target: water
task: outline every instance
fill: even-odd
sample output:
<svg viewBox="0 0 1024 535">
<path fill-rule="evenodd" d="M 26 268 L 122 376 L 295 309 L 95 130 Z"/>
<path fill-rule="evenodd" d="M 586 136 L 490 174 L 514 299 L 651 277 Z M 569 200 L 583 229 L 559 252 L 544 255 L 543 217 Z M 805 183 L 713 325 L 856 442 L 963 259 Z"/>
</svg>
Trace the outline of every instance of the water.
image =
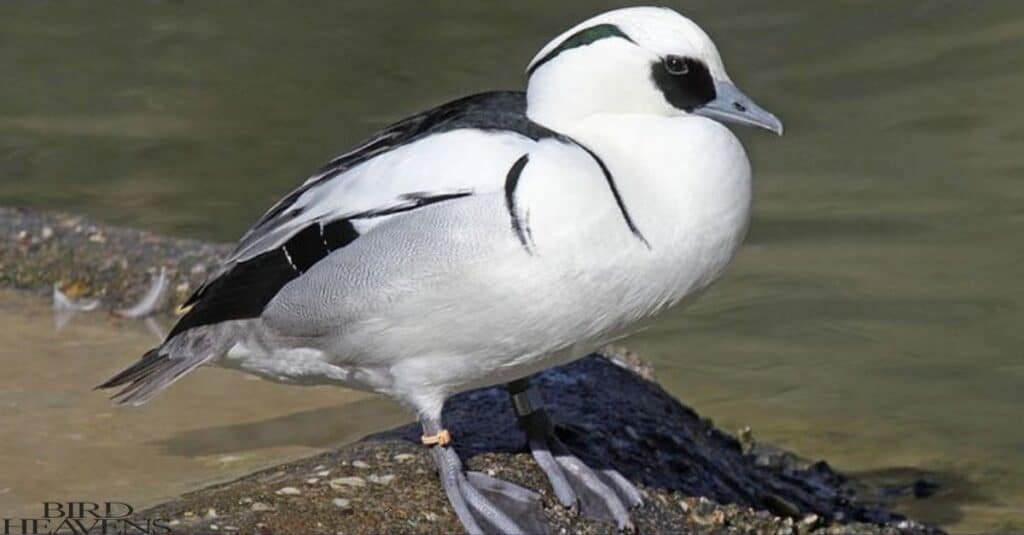
<svg viewBox="0 0 1024 535">
<path fill-rule="evenodd" d="M 141 409 L 112 408 L 105 394 L 90 389 L 156 341 L 141 323 L 116 320 L 98 313 L 76 315 L 57 333 L 50 305 L 30 296 L 1 291 L 0 302 L 0 359 L 5 371 L 0 377 L 0 427 L 6 431 L 0 458 L 0 518 L 39 517 L 43 500 L 120 500 L 140 508 L 211 483 L 232 479 L 266 466 L 323 451 L 329 447 L 402 423 L 407 417 L 401 409 L 387 400 L 362 393 L 334 388 L 289 388 L 224 370 L 205 369 Z"/>
<path fill-rule="evenodd" d="M 686 2 L 686 11 L 714 35 L 734 80 L 787 124 L 784 139 L 741 131 L 755 165 L 757 204 L 751 236 L 728 276 L 692 307 L 672 314 L 628 344 L 656 362 L 660 377 L 674 393 L 730 430 L 752 424 L 756 436 L 873 477 L 923 477 L 945 484 L 937 497 L 904 503 L 904 510 L 956 532 L 1024 531 L 1024 430 L 1019 424 L 1024 375 L 1020 231 L 1024 222 L 1024 165 L 1018 154 L 1024 138 L 1024 6 L 1017 2 L 757 2 Z M 365 2 L 304 4 L 220 2 L 3 3 L 0 9 L 0 199 L 2 204 L 67 209 L 173 234 L 234 240 L 261 211 L 323 161 L 392 120 L 456 96 L 484 89 L 521 87 L 523 66 L 546 40 L 572 23 L 611 4 L 537 1 L 497 4 Z M 257 394 L 269 386 L 210 370 L 185 381 L 150 410 L 167 411 L 144 436 L 152 444 L 183 436 L 199 425 L 189 389 L 209 388 L 207 405 L 218 407 L 205 426 L 264 420 L 263 409 L 286 419 L 318 403 L 344 403 L 348 392 Z M 127 448 L 123 441 L 82 449 L 63 439 L 35 458 L 58 466 L 60 455 L 94 461 L 112 454 L 173 464 L 181 477 L 164 482 L 167 494 L 227 472 L 208 468 L 206 453 Z M 22 352 L 2 354 L 5 367 L 16 361 L 26 379 L 76 355 L 49 342 L 38 317 L 39 334 Z M 69 379 L 48 385 L 81 422 L 105 412 L 105 406 Z M 149 343 L 122 327 L 102 330 L 104 367 L 111 368 Z M 311 441 L 290 440 L 282 425 L 265 436 L 282 446 L 246 453 L 253 466 L 307 451 Z M 19 425 L 29 428 L 35 414 L 63 415 L 26 392 Z M 215 390 L 223 379 L 254 395 L 246 408 Z M 229 451 L 230 434 L 212 439 L 208 449 Z M 36 497 L 67 475 L 36 483 Z M 2 324 L 35 321 L 7 312 Z M 103 433 L 98 425 L 78 424 L 78 433 Z M 0 457 L 4 474 L 14 461 L 6 449 Z"/>
</svg>

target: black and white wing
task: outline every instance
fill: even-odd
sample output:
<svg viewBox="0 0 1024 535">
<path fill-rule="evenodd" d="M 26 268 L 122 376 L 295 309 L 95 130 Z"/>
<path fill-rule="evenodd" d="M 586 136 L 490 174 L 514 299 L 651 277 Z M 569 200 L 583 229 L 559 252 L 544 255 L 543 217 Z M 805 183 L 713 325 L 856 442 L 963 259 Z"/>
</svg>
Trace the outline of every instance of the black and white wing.
<svg viewBox="0 0 1024 535">
<path fill-rule="evenodd" d="M 510 169 L 538 140 L 552 138 L 567 143 L 572 141 L 530 121 L 525 114 L 525 94 L 518 92 L 490 92 L 463 98 L 396 123 L 350 152 L 337 157 L 267 211 L 246 234 L 218 271 L 182 305 L 190 308 L 173 329 L 169 338 L 194 327 L 231 320 L 257 317 L 279 290 L 333 251 L 346 246 L 384 220 L 418 208 L 475 194 L 502 191 Z"/>
</svg>

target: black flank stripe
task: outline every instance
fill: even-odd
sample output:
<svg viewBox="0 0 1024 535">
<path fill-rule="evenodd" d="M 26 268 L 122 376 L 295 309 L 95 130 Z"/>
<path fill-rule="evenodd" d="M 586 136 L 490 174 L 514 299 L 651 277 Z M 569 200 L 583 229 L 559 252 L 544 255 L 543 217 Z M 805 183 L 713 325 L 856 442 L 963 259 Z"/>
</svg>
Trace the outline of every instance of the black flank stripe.
<svg viewBox="0 0 1024 535">
<path fill-rule="evenodd" d="M 236 265 L 228 271 L 207 285 L 201 296 L 171 330 L 168 339 L 186 330 L 196 327 L 231 320 L 255 317 L 262 313 L 265 306 L 282 287 L 298 275 L 288 260 L 283 248 L 277 248 Z"/>
<path fill-rule="evenodd" d="M 193 302 L 192 306 L 173 328 L 168 338 L 191 328 L 232 320 L 257 317 L 283 286 L 296 278 L 333 251 L 341 248 L 358 238 L 359 234 L 349 220 L 341 219 L 324 225 L 314 223 L 302 229 L 283 245 L 238 264 L 208 284 Z"/>
<path fill-rule="evenodd" d="M 636 237 L 649 249 L 651 249 L 650 244 L 642 234 L 635 224 L 630 215 L 618 190 L 612 175 L 603 161 L 599 156 L 584 145 L 576 143 L 582 148 L 598 163 L 604 175 L 610 190 L 627 226 Z"/>
<path fill-rule="evenodd" d="M 516 204 L 515 193 L 522 172 L 529 160 L 529 154 L 524 154 L 512 165 L 507 174 L 504 188 L 505 194 L 506 206 L 511 219 L 511 226 L 519 240 L 528 253 L 533 254 L 531 243 L 529 236 L 530 232 L 526 225 L 526 222 L 520 218 Z"/>
<path fill-rule="evenodd" d="M 403 195 L 397 205 L 369 211 L 325 224 L 314 222 L 298 231 L 281 246 L 239 263 L 197 292 L 192 302 L 192 306 L 171 331 L 169 338 L 191 328 L 232 320 L 258 317 L 282 287 L 305 272 L 332 252 L 345 246 L 357 239 L 359 235 L 351 220 L 361 218 L 369 218 L 401 213 L 432 204 L 471 195 L 470 190 L 445 193 L 433 193 L 419 192 Z"/>
<path fill-rule="evenodd" d="M 293 264 L 300 274 L 304 272 L 329 253 L 328 249 L 320 233 L 320 224 L 314 224 L 306 227 L 289 239 L 284 246 Z"/>
<path fill-rule="evenodd" d="M 322 226 L 322 237 L 325 244 L 329 251 L 333 251 L 341 248 L 347 245 L 360 236 L 349 219 L 343 219 L 335 221 Z"/>
</svg>

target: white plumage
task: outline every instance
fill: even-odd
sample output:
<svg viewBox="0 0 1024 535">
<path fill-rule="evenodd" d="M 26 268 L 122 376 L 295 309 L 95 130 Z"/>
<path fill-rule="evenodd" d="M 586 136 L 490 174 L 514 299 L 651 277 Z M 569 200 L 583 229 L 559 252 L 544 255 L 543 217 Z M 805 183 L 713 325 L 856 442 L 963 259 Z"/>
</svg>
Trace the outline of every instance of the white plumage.
<svg viewBox="0 0 1024 535">
<path fill-rule="evenodd" d="M 741 94 L 729 79 L 711 39 L 691 21 L 665 8 L 630 8 L 606 13 L 572 28 L 543 48 L 531 64 L 527 93 L 492 93 L 457 101 L 403 121 L 331 163 L 272 209 L 243 239 L 215 276 L 190 301 L 193 308 L 163 345 L 104 386 L 126 385 L 121 401 L 143 403 L 193 367 L 205 363 L 231 367 L 278 381 L 299 384 L 335 384 L 385 393 L 418 412 L 427 429 L 439 429 L 443 400 L 466 389 L 520 379 L 544 368 L 578 358 L 705 288 L 721 274 L 744 237 L 752 205 L 749 162 L 739 141 L 719 120 L 757 125 L 781 133 L 781 123 Z M 474 497 L 470 483 L 445 483 L 466 528 L 523 526 L 500 518 Z M 463 498 L 471 514 L 459 509 Z"/>
</svg>

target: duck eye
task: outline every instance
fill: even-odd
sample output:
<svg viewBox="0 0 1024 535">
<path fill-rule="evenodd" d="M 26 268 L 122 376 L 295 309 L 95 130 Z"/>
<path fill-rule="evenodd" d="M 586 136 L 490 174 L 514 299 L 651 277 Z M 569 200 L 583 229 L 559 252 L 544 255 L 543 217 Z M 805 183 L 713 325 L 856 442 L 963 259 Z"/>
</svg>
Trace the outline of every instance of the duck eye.
<svg viewBox="0 0 1024 535">
<path fill-rule="evenodd" d="M 666 69 L 670 74 L 678 76 L 687 74 L 689 69 L 688 65 L 684 59 L 678 56 L 669 56 L 665 58 L 664 63 Z"/>
</svg>

